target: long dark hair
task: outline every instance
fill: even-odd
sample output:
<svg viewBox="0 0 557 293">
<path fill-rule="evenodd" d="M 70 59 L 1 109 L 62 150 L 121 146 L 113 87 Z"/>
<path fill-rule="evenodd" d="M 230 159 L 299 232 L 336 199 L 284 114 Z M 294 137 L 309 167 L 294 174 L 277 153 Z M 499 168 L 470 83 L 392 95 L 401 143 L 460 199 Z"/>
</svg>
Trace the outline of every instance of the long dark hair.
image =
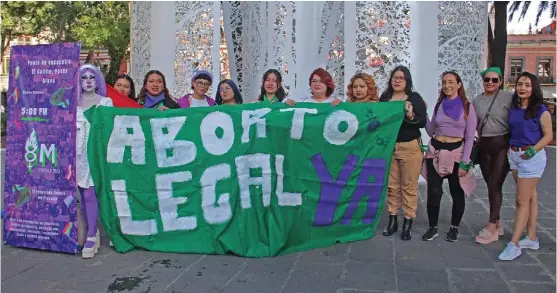
<svg viewBox="0 0 557 293">
<path fill-rule="evenodd" d="M 243 104 L 243 99 L 241 94 L 238 88 L 234 82 L 232 80 L 228 79 L 223 79 L 225 80 L 220 81 L 217 87 L 217 93 L 215 97 L 215 101 L 217 105 L 222 105 L 223 101 L 220 92 L 220 86 L 225 83 L 229 85 L 232 89 L 234 94 L 234 98 L 236 102 L 236 104 Z"/>
<path fill-rule="evenodd" d="M 263 101 L 264 100 L 264 96 L 266 93 L 264 87 L 264 85 L 265 81 L 270 74 L 274 74 L 276 76 L 277 82 L 277 91 L 276 94 L 275 94 L 280 103 L 286 97 L 286 93 L 282 85 L 282 76 L 278 70 L 274 69 L 268 69 L 263 76 L 263 78 L 261 88 L 260 95 L 258 99 L 259 101 Z"/>
<path fill-rule="evenodd" d="M 131 99 L 135 101 L 137 101 L 136 95 L 135 92 L 135 87 L 133 79 L 128 75 L 126 74 L 121 74 L 119 75 L 118 75 L 114 84 L 115 85 L 118 80 L 122 79 L 126 79 L 130 84 L 130 92 L 128 96 Z"/>
<path fill-rule="evenodd" d="M 512 103 L 513 107 L 521 109 L 520 102 L 520 98 L 517 93 L 516 90 L 519 81 L 521 77 L 525 77 L 529 78 L 531 82 L 532 90 L 531 95 L 528 100 L 528 105 L 525 114 L 524 118 L 528 120 L 529 119 L 536 117 L 538 111 L 540 106 L 544 104 L 543 93 L 540 82 L 537 76 L 528 72 L 522 72 L 517 78 L 515 86 L 515 91 L 512 97 Z"/>
<path fill-rule="evenodd" d="M 462 101 L 463 101 L 464 115 L 464 119 L 466 120 L 468 116 L 470 103 L 466 96 L 464 88 L 464 85 L 460 76 L 454 71 L 447 71 L 442 74 L 441 78 L 442 78 L 449 74 L 454 76 L 456 79 L 457 83 L 458 83 L 462 84 L 458 91 L 458 96 L 460 96 Z M 434 114 L 436 114 L 437 110 L 443 99 L 446 96 L 442 89 L 441 89 L 439 93 L 439 96 L 434 110 Z"/>
<path fill-rule="evenodd" d="M 161 76 L 163 83 L 163 94 L 164 92 L 166 98 L 170 98 L 170 95 L 168 90 L 166 84 L 165 76 L 158 70 L 150 70 L 145 76 L 143 83 L 143 85 L 138 96 L 137 95 L 137 100 L 140 104 L 144 104 L 147 92 L 146 93 L 145 87 L 148 79 L 150 75 L 155 74 L 157 74 Z"/>
<path fill-rule="evenodd" d="M 391 100 L 394 93 L 394 90 L 392 86 L 392 81 L 394 74 L 398 71 L 399 71 L 403 72 L 406 84 L 405 91 L 406 94 L 409 95 L 413 92 L 413 84 L 411 74 L 409 70 L 406 66 L 400 65 L 391 70 L 390 77 L 388 82 L 387 89 L 382 93 L 380 97 L 380 101 L 389 101 Z"/>
</svg>

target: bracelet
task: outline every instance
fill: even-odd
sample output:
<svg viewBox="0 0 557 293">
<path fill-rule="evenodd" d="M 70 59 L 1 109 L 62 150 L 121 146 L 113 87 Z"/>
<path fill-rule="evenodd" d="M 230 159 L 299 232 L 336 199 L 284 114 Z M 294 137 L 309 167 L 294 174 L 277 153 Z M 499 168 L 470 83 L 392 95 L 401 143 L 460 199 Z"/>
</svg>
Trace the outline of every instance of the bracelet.
<svg viewBox="0 0 557 293">
<path fill-rule="evenodd" d="M 469 171 L 471 165 L 470 163 L 466 163 L 462 161 L 459 164 L 459 168 L 465 171 Z"/>
<path fill-rule="evenodd" d="M 535 156 L 537 152 L 535 148 L 533 147 L 531 147 L 527 149 L 524 153 L 525 154 L 529 157 L 531 158 Z"/>
</svg>

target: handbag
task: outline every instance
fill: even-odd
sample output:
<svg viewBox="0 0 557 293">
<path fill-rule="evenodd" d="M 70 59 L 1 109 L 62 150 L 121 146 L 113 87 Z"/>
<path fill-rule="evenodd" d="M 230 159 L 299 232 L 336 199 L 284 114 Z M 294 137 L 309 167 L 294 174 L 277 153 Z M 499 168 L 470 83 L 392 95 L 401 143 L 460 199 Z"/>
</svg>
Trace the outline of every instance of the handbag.
<svg viewBox="0 0 557 293">
<path fill-rule="evenodd" d="M 475 165 L 479 164 L 480 158 L 480 152 L 478 146 L 478 140 L 481 135 L 484 126 L 490 114 L 490 112 L 499 92 L 498 90 L 490 105 L 486 114 L 482 120 L 481 121 L 480 126 L 478 130 L 478 136 L 475 136 L 470 156 L 470 159 L 473 165 Z"/>
</svg>

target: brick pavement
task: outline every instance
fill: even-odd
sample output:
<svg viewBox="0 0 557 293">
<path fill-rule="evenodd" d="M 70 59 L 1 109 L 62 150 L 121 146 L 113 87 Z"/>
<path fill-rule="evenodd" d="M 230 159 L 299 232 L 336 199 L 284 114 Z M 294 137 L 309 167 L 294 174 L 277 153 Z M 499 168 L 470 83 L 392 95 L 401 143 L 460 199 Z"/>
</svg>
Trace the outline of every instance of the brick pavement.
<svg viewBox="0 0 557 293">
<path fill-rule="evenodd" d="M 6 293 L 24 292 L 29 293 L 41 292 L 48 293 L 89 292 L 186 293 L 219 292 L 244 293 L 258 292 L 271 293 L 307 293 L 322 292 L 339 293 L 448 292 L 452 293 L 505 292 L 519 293 L 556 292 L 555 274 L 556 266 L 556 199 L 555 148 L 548 148 L 549 161 L 539 189 L 539 214 L 538 235 L 541 247 L 539 251 L 525 251 L 521 257 L 512 262 L 502 262 L 495 259 L 511 236 L 514 213 L 514 183 L 510 175 L 505 184 L 502 214 L 506 235 L 498 243 L 482 246 L 474 243 L 475 233 L 485 225 L 488 218 L 488 201 L 483 180 L 473 196 L 467 202 L 466 212 L 460 228 L 461 236 L 458 243 L 448 243 L 441 237 L 427 243 L 418 239 L 427 227 L 425 208 L 425 185 L 420 185 L 420 206 L 411 241 L 405 242 L 399 239 L 399 233 L 393 237 L 385 237 L 380 234 L 388 216 L 384 213 L 376 236 L 372 239 L 273 258 L 251 259 L 229 256 L 170 254 L 141 251 L 119 254 L 109 247 L 105 237 L 99 255 L 88 261 L 75 256 L 1 246 L 1 292 Z M 440 218 L 440 234 L 448 230 L 450 218 L 450 196 L 444 196 Z"/>
</svg>

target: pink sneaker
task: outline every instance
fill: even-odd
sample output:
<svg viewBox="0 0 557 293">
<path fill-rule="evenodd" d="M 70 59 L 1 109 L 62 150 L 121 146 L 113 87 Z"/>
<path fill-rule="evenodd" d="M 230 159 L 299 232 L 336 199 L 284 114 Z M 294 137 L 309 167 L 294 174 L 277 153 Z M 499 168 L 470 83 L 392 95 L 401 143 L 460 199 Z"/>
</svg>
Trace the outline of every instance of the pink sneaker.
<svg viewBox="0 0 557 293">
<path fill-rule="evenodd" d="M 504 236 L 504 231 L 503 226 L 501 226 L 497 228 L 497 233 L 498 231 L 499 236 Z M 484 228 L 478 232 L 480 234 L 484 232 L 485 231 L 487 231 L 487 227 Z"/>
<path fill-rule="evenodd" d="M 498 241 L 499 237 L 499 231 L 494 232 L 496 233 L 491 233 L 486 229 L 485 229 L 481 231 L 481 232 L 475 239 L 476 243 L 483 244 L 487 244 Z"/>
</svg>

